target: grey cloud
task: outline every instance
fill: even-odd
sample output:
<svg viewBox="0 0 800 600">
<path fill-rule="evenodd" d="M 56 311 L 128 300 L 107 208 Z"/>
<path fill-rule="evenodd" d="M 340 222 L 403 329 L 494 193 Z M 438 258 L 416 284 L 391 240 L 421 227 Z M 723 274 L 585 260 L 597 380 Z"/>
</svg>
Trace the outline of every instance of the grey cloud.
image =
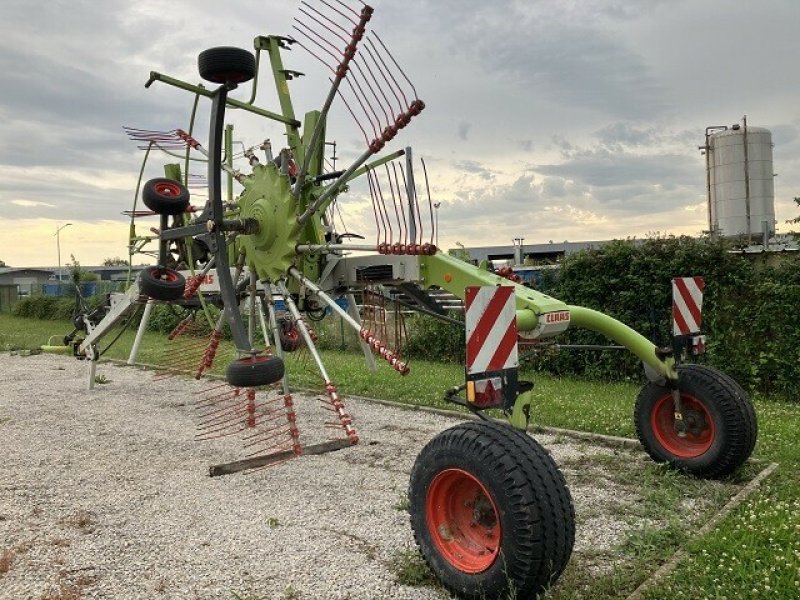
<svg viewBox="0 0 800 600">
<path fill-rule="evenodd" d="M 54 177 L 50 179 L 39 179 L 31 181 L 21 178 L 10 181 L 6 180 L 0 189 L 0 206 L 5 218 L 58 217 L 65 214 L 71 218 L 90 221 L 109 219 L 119 220 L 121 212 L 131 207 L 132 202 L 133 188 L 97 186 L 89 182 L 66 181 L 62 178 Z M 43 201 L 56 207 L 52 208 L 44 206 L 27 206 L 15 204 L 13 200 Z"/>
<path fill-rule="evenodd" d="M 566 180 L 561 177 L 555 177 L 549 176 L 544 178 L 542 185 L 542 194 L 547 197 L 552 197 L 559 198 L 567 196 Z"/>
<path fill-rule="evenodd" d="M 634 146 L 651 144 L 654 139 L 654 132 L 652 128 L 644 129 L 638 128 L 628 123 L 622 122 L 618 122 L 609 125 L 595 132 L 594 135 L 602 144 L 608 145 L 621 143 Z"/>
<path fill-rule="evenodd" d="M 659 79 L 646 58 L 624 36 L 616 35 L 609 23 L 646 17 L 660 3 L 584 2 L 523 2 L 508 0 L 489 2 L 474 0 L 442 0 L 434 3 L 411 0 L 392 7 L 391 3 L 379 8 L 390 10 L 395 18 L 410 22 L 418 42 L 426 48 L 445 48 L 456 59 L 446 68 L 469 68 L 471 72 L 463 74 L 487 89 L 495 89 L 507 96 L 495 98 L 504 105 L 518 102 L 515 96 L 546 97 L 553 106 L 590 110 L 624 118 L 651 118 L 669 108 Z M 498 110 L 497 105 L 492 105 L 488 110 Z M 429 43 L 434 35 L 437 43 Z M 423 13 L 426 18 L 413 17 Z"/>
<path fill-rule="evenodd" d="M 641 58 L 598 31 L 566 29 L 563 24 L 545 32 L 541 30 L 534 32 L 532 37 L 523 36 L 523 31 L 503 41 L 492 56 L 493 68 L 504 72 L 531 86 L 536 86 L 542 80 L 546 82 L 550 93 L 555 99 L 578 107 L 589 108 L 604 113 L 630 117 L 645 118 L 658 114 L 666 107 L 659 97 L 660 87 Z"/>
<path fill-rule="evenodd" d="M 799 137 L 800 131 L 797 126 L 786 124 L 779 124 L 777 125 L 768 126 L 772 134 L 773 143 L 777 146 L 785 146 L 797 141 Z"/>
<path fill-rule="evenodd" d="M 467 212 L 471 209 L 475 209 L 480 214 L 484 214 L 488 211 L 498 214 L 512 214 L 516 210 L 524 210 L 534 205 L 540 199 L 534 175 L 527 174 L 519 177 L 511 184 L 497 185 L 490 187 L 479 187 L 463 189 L 456 193 L 465 200 Z"/>
<path fill-rule="evenodd" d="M 627 117 L 644 118 L 657 114 L 665 108 L 660 86 L 645 60 L 634 50 L 593 23 L 565 18 L 560 6 L 548 6 L 511 3 L 505 7 L 483 3 L 473 11 L 465 10 L 459 5 L 459 19 L 454 22 L 453 37 L 470 43 L 463 48 L 488 71 L 513 79 L 538 93 L 546 93 L 558 103 Z"/>
<path fill-rule="evenodd" d="M 143 72 L 140 81 L 130 82 L 130 87 L 124 90 L 108 81 L 104 75 L 87 68 L 79 68 L 65 65 L 46 57 L 40 57 L 34 61 L 26 61 L 27 68 L 21 71 L 17 66 L 26 59 L 24 54 L 12 49 L 5 49 L 0 56 L 0 68 L 4 74 L 4 110 L 12 119 L 16 115 L 38 119 L 55 127 L 66 121 L 81 123 L 88 126 L 109 125 L 119 126 L 128 119 L 146 115 L 157 124 L 164 123 L 167 118 L 174 118 L 175 112 L 167 105 L 163 105 L 151 95 L 144 94 L 143 85 L 146 78 Z M 135 88 L 142 89 L 139 93 L 134 93 Z"/>
<path fill-rule="evenodd" d="M 590 13 L 594 13 L 615 20 L 631 20 L 640 18 L 656 9 L 658 6 L 666 4 L 674 0 L 640 0 L 636 2 L 629 3 L 621 2 L 618 0 L 598 0 L 585 4 L 582 8 Z"/>
<path fill-rule="evenodd" d="M 678 205 L 684 205 L 694 200 L 689 190 L 684 187 L 673 186 L 668 190 L 645 184 L 632 183 L 616 185 L 593 189 L 593 196 L 602 207 L 603 211 L 609 213 L 613 212 L 630 214 L 660 212 L 673 209 Z"/>
<path fill-rule="evenodd" d="M 699 161 L 695 161 L 687 156 L 666 154 L 658 155 L 638 155 L 623 151 L 613 152 L 606 148 L 596 148 L 589 150 L 582 150 L 574 153 L 564 162 L 557 164 L 543 164 L 532 166 L 531 170 L 548 175 L 556 175 L 594 186 L 600 187 L 628 183 L 691 183 L 701 176 L 702 167 Z"/>
<path fill-rule="evenodd" d="M 127 141 L 122 129 L 117 125 L 107 127 L 98 127 L 71 122 L 49 125 L 34 120 L 8 118 L 4 112 L 0 110 L 0 134 L 4 139 L 15 141 L 10 144 L 0 145 L 0 164 L 22 167 L 31 166 L 60 166 L 69 167 L 104 166 L 108 168 L 129 168 L 137 162 L 133 145 Z"/>
<path fill-rule="evenodd" d="M 702 141 L 702 129 L 675 129 L 671 124 L 643 127 L 628 121 L 619 121 L 608 124 L 591 135 L 600 142 L 600 146 L 613 153 L 632 152 L 645 152 L 665 155 L 670 151 L 674 152 L 682 149 L 691 154 L 695 152 L 696 148 Z"/>
<path fill-rule="evenodd" d="M 462 121 L 458 123 L 457 133 L 460 140 L 466 141 L 468 138 L 468 136 L 471 126 L 470 122 Z"/>
<path fill-rule="evenodd" d="M 489 178 L 493 176 L 492 171 L 479 162 L 471 160 L 458 160 L 451 163 L 459 170 L 473 174 L 477 174 Z"/>
<path fill-rule="evenodd" d="M 573 150 L 573 146 L 567 139 L 562 136 L 558 135 L 554 135 L 551 139 L 552 144 L 561 150 L 565 153 L 569 153 Z"/>
</svg>

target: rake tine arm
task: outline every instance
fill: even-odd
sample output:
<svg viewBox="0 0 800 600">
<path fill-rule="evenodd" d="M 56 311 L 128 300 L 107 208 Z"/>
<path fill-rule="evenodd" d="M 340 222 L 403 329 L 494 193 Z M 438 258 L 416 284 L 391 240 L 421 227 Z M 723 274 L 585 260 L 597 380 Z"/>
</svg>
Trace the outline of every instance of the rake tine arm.
<svg viewBox="0 0 800 600">
<path fill-rule="evenodd" d="M 434 215 L 434 206 L 431 198 L 429 181 L 425 162 L 423 157 L 420 157 L 425 183 L 429 208 L 429 212 L 431 221 L 431 238 L 430 245 L 434 245 L 436 237 L 438 237 L 438 231 L 436 231 L 436 225 Z"/>
<path fill-rule="evenodd" d="M 358 332 L 361 337 L 375 350 L 397 371 L 402 375 L 406 375 L 410 370 L 407 364 L 399 360 L 396 354 L 388 349 L 385 345 L 360 324 L 342 308 L 326 293 L 310 280 L 304 276 L 294 267 L 289 269 L 289 274 L 318 295 L 333 311 Z"/>
<path fill-rule="evenodd" d="M 365 4 L 360 15 L 358 25 L 354 28 L 350 42 L 345 49 L 343 58 L 336 71 L 335 78 L 324 104 L 321 113 L 306 149 L 303 164 L 298 174 L 293 194 L 296 198 L 300 195 L 310 163 L 313 150 L 318 142 L 326 121 L 329 110 L 341 82 L 346 75 L 350 62 L 354 58 L 358 41 L 363 37 L 365 27 L 372 15 L 373 9 Z"/>
<path fill-rule="evenodd" d="M 369 172 L 368 178 L 370 182 L 371 190 L 374 189 L 375 197 L 375 202 L 383 229 L 384 233 L 383 240 L 379 245 L 379 252 L 386 253 L 392 246 L 394 232 L 388 211 L 385 204 L 385 199 L 380 186 L 379 178 L 376 172 L 373 170 Z"/>
<path fill-rule="evenodd" d="M 373 161 L 357 169 L 350 175 L 345 183 L 347 183 L 359 177 L 368 171 L 376 168 L 380 166 L 404 155 L 405 151 L 401 149 Z"/>
<path fill-rule="evenodd" d="M 344 405 L 338 395 L 336 387 L 329 376 L 307 327 L 284 283 L 280 282 L 279 286 L 287 307 L 295 320 L 308 349 L 324 381 L 326 390 L 336 409 L 336 413 L 345 432 L 349 439 L 349 443 L 358 444 L 358 435 L 352 424 L 352 418 L 345 412 Z M 289 272 L 296 278 L 304 278 L 293 266 Z"/>
<path fill-rule="evenodd" d="M 196 139 L 182 129 L 176 130 L 176 135 L 182 140 L 184 140 L 185 144 L 194 149 L 207 159 L 209 158 L 209 153 Z M 221 167 L 224 172 L 230 175 L 240 183 L 244 184 L 245 177 L 239 172 L 234 169 L 224 162 L 222 162 Z"/>
</svg>

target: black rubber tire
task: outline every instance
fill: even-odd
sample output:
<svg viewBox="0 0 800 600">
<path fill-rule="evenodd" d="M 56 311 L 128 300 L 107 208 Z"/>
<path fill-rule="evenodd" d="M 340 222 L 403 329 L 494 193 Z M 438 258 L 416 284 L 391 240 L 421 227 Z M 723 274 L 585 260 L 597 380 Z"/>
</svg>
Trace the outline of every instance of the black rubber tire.
<svg viewBox="0 0 800 600">
<path fill-rule="evenodd" d="M 416 541 L 425 560 L 440 582 L 455 595 L 467 598 L 533 597 L 548 588 L 560 576 L 567 564 L 573 548 L 575 531 L 574 511 L 570 494 L 563 476 L 550 455 L 530 436 L 507 425 L 484 421 L 461 423 L 437 435 L 421 451 L 412 469 L 409 487 L 409 512 Z M 471 573 L 456 567 L 435 545 L 426 513 L 429 492 L 436 476 L 454 469 L 468 473 L 488 491 L 496 508 L 500 527 L 499 553 L 483 572 Z"/>
<path fill-rule="evenodd" d="M 183 297 L 185 286 L 185 278 L 178 272 L 171 269 L 152 266 L 142 270 L 139 276 L 139 288 L 141 293 L 156 300 L 165 301 L 175 301 Z"/>
<path fill-rule="evenodd" d="M 208 81 L 219 84 L 233 83 L 238 84 L 251 80 L 256 74 L 256 64 L 254 55 L 249 51 L 234 47 L 216 47 L 205 50 L 198 55 L 198 68 L 201 77 Z"/>
<path fill-rule="evenodd" d="M 281 348 L 285 352 L 291 353 L 299 349 L 302 345 L 303 341 L 297 326 L 291 319 L 281 319 L 278 324 L 279 328 L 278 332 Z"/>
<path fill-rule="evenodd" d="M 758 430 L 755 410 L 745 391 L 730 377 L 712 368 L 700 365 L 679 365 L 678 370 L 678 385 L 683 398 L 702 404 L 710 417 L 714 429 L 709 448 L 696 456 L 678 456 L 659 440 L 653 424 L 655 418 L 653 414 L 660 402 L 671 402 L 671 391 L 665 387 L 650 383 L 641 390 L 635 405 L 634 418 L 638 438 L 649 455 L 657 462 L 667 462 L 680 470 L 704 479 L 718 479 L 731 474 L 749 458 L 755 446 Z"/>
<path fill-rule="evenodd" d="M 229 384 L 236 387 L 249 388 L 270 385 L 279 381 L 283 378 L 285 369 L 283 360 L 276 356 L 261 355 L 253 358 L 249 357 L 230 362 L 226 370 L 226 379 Z"/>
<path fill-rule="evenodd" d="M 142 199 L 145 205 L 151 210 L 160 215 L 178 215 L 184 213 L 189 206 L 190 200 L 190 194 L 187 188 L 180 183 L 171 179 L 165 178 L 156 178 L 147 181 L 144 185 L 142 191 Z"/>
</svg>

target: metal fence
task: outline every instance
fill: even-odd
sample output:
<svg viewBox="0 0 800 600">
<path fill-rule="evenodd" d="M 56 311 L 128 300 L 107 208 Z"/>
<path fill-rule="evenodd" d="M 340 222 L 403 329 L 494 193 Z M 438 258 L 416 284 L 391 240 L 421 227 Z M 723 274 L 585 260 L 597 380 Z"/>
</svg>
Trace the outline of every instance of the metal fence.
<svg viewBox="0 0 800 600">
<path fill-rule="evenodd" d="M 124 291 L 126 281 L 96 281 L 94 282 L 86 282 L 79 284 L 80 292 L 83 297 L 87 297 L 119 291 Z M 74 283 L 70 282 L 51 282 L 40 285 L 41 295 L 52 296 L 74 296 L 76 292 L 76 287 Z"/>
</svg>

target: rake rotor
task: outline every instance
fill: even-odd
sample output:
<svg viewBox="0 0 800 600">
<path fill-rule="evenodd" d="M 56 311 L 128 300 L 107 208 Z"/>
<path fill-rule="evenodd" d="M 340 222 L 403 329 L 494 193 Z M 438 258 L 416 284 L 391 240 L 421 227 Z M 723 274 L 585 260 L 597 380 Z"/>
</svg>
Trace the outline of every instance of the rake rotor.
<svg viewBox="0 0 800 600">
<path fill-rule="evenodd" d="M 366 251 L 387 255 L 425 256 L 436 253 L 434 220 L 424 217 L 425 202 L 419 202 L 409 148 L 376 157 L 425 107 L 414 86 L 382 39 L 369 29 L 374 11 L 369 5 L 338 0 L 301 0 L 291 37 L 272 36 L 255 38 L 256 57 L 241 49 L 221 48 L 204 51 L 199 60 L 201 75 L 219 88 L 203 88 L 154 72 L 146 86 L 158 81 L 195 93 L 195 107 L 188 127 L 164 130 L 124 127 L 125 134 L 145 153 L 141 172 L 154 151 L 179 160 L 165 167 L 165 178 L 136 187 L 149 211 L 135 206 L 125 214 L 131 218 L 130 251 L 157 256 L 160 275 L 168 279 L 172 268 L 185 267 L 183 293 L 169 300 L 186 308 L 184 316 L 168 337 L 157 379 L 185 373 L 201 380 L 227 360 L 227 384 L 214 384 L 198 398 L 198 441 L 234 435 L 243 436 L 248 458 L 301 454 L 296 411 L 281 360 L 294 351 L 318 371 L 324 391 L 322 429 L 340 432 L 331 442 L 358 443 L 358 434 L 337 387 L 324 366 L 311 323 L 330 311 L 355 331 L 371 363 L 371 352 L 404 376 L 410 369 L 400 352 L 404 327 L 400 312 L 394 315 L 394 331 L 388 329 L 386 298 L 381 292 L 362 291 L 365 321 L 358 315 L 354 290 L 345 290 L 350 309 L 342 309 L 321 283 L 332 266 L 350 252 Z M 302 48 L 326 68 L 330 85 L 319 111 L 308 112 L 303 123 L 296 121 L 287 83 L 302 74 L 283 67 L 281 51 Z M 343 221 L 340 196 L 357 177 L 365 178 L 376 229 L 369 242 L 353 243 L 350 238 L 364 238 L 358 234 L 336 231 L 335 220 Z M 288 147 L 274 148 L 269 139 L 254 145 L 233 140 L 232 126 L 223 127 L 226 106 L 243 109 L 284 124 Z M 344 168 L 337 168 L 336 143 L 325 141 L 326 122 L 334 104 L 340 104 L 363 134 L 364 146 L 358 158 Z M 256 84 L 247 103 L 229 97 L 234 88 L 256 77 L 261 52 L 268 53 L 281 105 L 280 115 L 255 106 Z M 196 103 L 202 96 L 212 100 L 209 133 L 205 146 L 193 132 Z M 160 216 L 159 227 L 148 226 L 148 235 L 136 235 L 135 219 Z M 201 206 L 177 203 L 184 197 L 205 187 L 209 191 Z M 206 176 L 188 172 L 193 161 L 207 165 Z M 221 177 L 228 177 L 227 198 L 222 197 Z M 229 327 L 234 349 L 224 341 Z M 329 162 L 324 154 L 331 145 L 334 153 Z M 148 288 L 158 290 L 163 285 L 157 280 Z M 210 278 L 218 291 L 208 291 Z M 283 317 L 278 314 L 278 300 L 282 302 Z"/>
</svg>

